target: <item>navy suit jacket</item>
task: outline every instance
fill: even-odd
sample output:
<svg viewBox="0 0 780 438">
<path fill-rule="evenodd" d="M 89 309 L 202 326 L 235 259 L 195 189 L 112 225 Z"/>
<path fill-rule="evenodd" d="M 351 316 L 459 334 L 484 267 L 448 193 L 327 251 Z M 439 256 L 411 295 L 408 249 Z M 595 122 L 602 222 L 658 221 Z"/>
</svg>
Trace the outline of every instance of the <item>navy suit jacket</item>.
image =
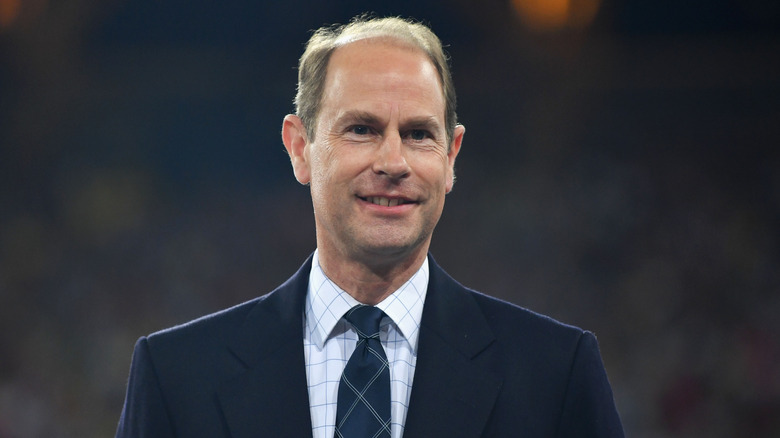
<svg viewBox="0 0 780 438">
<path fill-rule="evenodd" d="M 404 437 L 623 437 L 623 432 L 594 334 L 462 287 L 431 260 L 429 285 L 422 318 L 416 369 Z M 227 310 L 139 339 L 134 350 L 125 403 L 116 437 L 156 437 L 299 437 L 312 436 L 303 347 L 303 312 L 311 261 L 311 257 L 291 279 L 269 294 Z"/>
</svg>

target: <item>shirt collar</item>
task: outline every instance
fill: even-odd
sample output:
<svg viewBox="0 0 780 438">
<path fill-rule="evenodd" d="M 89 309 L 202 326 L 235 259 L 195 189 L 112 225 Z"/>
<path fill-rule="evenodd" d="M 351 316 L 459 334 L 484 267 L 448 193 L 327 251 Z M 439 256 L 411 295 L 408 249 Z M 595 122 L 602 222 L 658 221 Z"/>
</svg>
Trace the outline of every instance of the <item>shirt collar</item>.
<svg viewBox="0 0 780 438">
<path fill-rule="evenodd" d="M 306 325 L 312 341 L 321 349 L 344 314 L 350 309 L 360 303 L 329 279 L 323 271 L 319 263 L 317 250 L 315 250 L 312 261 L 312 267 L 310 272 L 306 308 Z M 383 310 L 402 335 L 409 343 L 413 351 L 416 352 L 418 343 L 420 322 L 429 279 L 429 267 L 427 256 L 420 269 L 414 273 L 410 279 L 376 306 Z M 385 318 L 382 324 L 390 322 Z"/>
</svg>

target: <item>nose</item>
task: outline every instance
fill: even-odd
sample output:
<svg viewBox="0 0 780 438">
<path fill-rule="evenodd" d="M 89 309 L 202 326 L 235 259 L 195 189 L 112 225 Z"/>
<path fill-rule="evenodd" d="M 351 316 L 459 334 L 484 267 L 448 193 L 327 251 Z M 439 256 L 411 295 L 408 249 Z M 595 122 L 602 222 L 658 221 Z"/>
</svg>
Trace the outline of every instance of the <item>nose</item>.
<svg viewBox="0 0 780 438">
<path fill-rule="evenodd" d="M 410 169 L 404 153 L 404 147 L 402 139 L 397 131 L 385 137 L 377 152 L 373 167 L 375 173 L 387 176 L 394 179 L 400 179 L 409 175 Z"/>
</svg>

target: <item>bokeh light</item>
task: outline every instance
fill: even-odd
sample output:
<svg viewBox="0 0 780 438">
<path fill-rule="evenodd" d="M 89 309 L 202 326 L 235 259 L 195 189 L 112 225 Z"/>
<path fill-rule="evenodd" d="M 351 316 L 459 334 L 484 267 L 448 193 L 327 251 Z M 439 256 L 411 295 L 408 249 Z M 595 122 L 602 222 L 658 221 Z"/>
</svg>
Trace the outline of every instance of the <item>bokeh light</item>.
<svg viewBox="0 0 780 438">
<path fill-rule="evenodd" d="M 5 29 L 11 26 L 15 22 L 18 17 L 20 13 L 21 7 L 21 0 L 0 0 L 0 29 Z"/>
<path fill-rule="evenodd" d="M 524 26 L 531 32 L 548 33 L 566 30 L 579 30 L 587 28 L 595 18 L 600 6 L 600 0 L 511 0 L 511 4 Z"/>
</svg>

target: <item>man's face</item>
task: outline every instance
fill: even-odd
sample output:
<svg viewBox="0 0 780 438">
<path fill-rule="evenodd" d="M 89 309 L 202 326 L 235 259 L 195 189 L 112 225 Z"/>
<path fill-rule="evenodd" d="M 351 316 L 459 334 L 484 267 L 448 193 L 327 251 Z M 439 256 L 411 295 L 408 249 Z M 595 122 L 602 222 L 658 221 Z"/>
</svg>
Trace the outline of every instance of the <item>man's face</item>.
<svg viewBox="0 0 780 438">
<path fill-rule="evenodd" d="M 376 40 L 361 40 L 339 48 L 331 55 L 314 141 L 305 143 L 299 161 L 291 154 L 297 180 L 310 184 L 316 224 L 318 247 L 354 260 L 379 262 L 426 251 L 434 228 L 442 212 L 445 195 L 452 189 L 454 164 L 465 128 L 458 126 L 451 145 L 447 144 L 444 117 L 445 104 L 436 68 L 421 51 Z"/>
</svg>

